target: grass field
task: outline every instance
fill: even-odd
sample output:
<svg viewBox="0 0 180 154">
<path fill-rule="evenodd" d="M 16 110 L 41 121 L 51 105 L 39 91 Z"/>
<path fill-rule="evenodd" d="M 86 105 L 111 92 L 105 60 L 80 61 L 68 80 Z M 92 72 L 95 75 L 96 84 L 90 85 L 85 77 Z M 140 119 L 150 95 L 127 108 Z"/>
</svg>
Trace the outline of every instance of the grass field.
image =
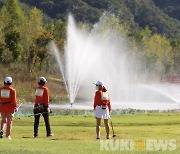
<svg viewBox="0 0 180 154">
<path fill-rule="evenodd" d="M 4 154 L 7 153 L 14 153 L 12 154 L 21 153 L 49 153 L 47 154 L 54 153 L 93 153 L 147 153 L 180 153 L 180 114 L 140 114 L 138 115 L 114 115 L 112 120 L 113 120 L 114 129 L 117 136 L 113 139 L 109 140 L 105 140 L 105 136 L 106 136 L 103 124 L 101 130 L 101 140 L 96 140 L 95 129 L 95 120 L 93 115 L 71 116 L 51 116 L 50 119 L 52 131 L 55 135 L 55 136 L 47 138 L 46 136 L 44 123 L 42 117 L 39 129 L 39 137 L 34 139 L 33 136 L 33 117 L 14 118 L 13 124 L 13 128 L 11 137 L 13 138 L 12 140 L 0 139 L 0 153 Z M 146 144 L 145 144 L 147 140 L 153 140 L 158 141 L 162 140 L 169 143 L 174 138 L 176 148 L 171 152 L 167 147 L 167 150 L 160 149 L 158 150 L 146 150 Z M 121 141 L 128 141 L 130 140 L 135 142 L 133 143 L 139 143 L 134 141 L 140 141 L 139 147 L 134 149 L 130 151 L 126 149 L 121 149 Z M 118 144 L 117 149 L 113 148 L 113 146 L 110 147 L 111 142 L 115 146 L 117 142 Z M 109 150 L 105 148 L 105 142 L 109 146 Z"/>
</svg>

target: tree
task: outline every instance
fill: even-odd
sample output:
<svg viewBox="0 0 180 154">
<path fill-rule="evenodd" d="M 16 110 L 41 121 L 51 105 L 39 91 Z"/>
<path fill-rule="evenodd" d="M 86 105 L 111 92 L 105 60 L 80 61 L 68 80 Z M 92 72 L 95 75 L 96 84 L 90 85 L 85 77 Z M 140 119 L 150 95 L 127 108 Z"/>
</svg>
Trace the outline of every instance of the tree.
<svg viewBox="0 0 180 154">
<path fill-rule="evenodd" d="M 9 14 L 6 7 L 4 6 L 5 7 L 1 8 L 0 13 L 0 20 L 1 18 L 0 23 L 0 62 L 1 62 L 5 59 L 3 58 L 2 58 L 6 49 L 5 44 L 5 36 L 4 38 L 5 32 L 5 26 L 6 28 L 9 22 Z"/>
<path fill-rule="evenodd" d="M 11 52 L 13 57 L 12 61 L 15 62 L 13 61 L 19 60 L 21 55 L 20 56 L 22 49 L 20 43 L 20 33 L 16 31 L 12 31 L 9 33 L 5 34 L 5 40 L 6 48 L 8 48 L 10 52 Z"/>
<path fill-rule="evenodd" d="M 36 47 L 35 43 L 37 36 L 41 34 L 43 31 L 43 15 L 41 11 L 36 8 L 34 8 L 29 11 L 29 12 L 26 20 L 24 26 L 25 27 L 22 31 L 23 39 L 22 38 L 23 50 L 23 62 L 24 60 L 27 64 L 27 67 L 30 73 L 31 71 L 32 73 L 32 68 L 33 68 L 36 62 L 36 60 L 35 60 L 37 55 L 36 52 Z"/>
<path fill-rule="evenodd" d="M 169 40 L 168 40 L 163 36 L 157 35 L 159 34 L 155 34 L 151 36 L 148 41 L 145 42 L 145 57 L 147 60 L 151 70 L 153 70 L 158 74 L 162 76 L 163 75 L 167 74 L 171 74 L 173 71 L 173 61 L 172 48 L 171 48 Z"/>
<path fill-rule="evenodd" d="M 11 62 L 18 62 L 21 58 L 22 47 L 20 41 L 21 43 L 21 30 L 23 26 L 24 16 L 22 9 L 21 9 L 17 0 L 10 0 L 7 6 L 4 6 L 2 10 L 0 11 L 4 14 L 2 14 L 2 18 L 4 23 L 3 29 L 4 33 L 3 34 L 5 46 L 8 49 L 4 49 L 3 52 L 10 52 L 8 53 L 3 53 L 3 61 L 5 61 L 10 63 Z M 5 55 L 9 55 L 9 53 L 12 54 L 12 57 L 10 61 L 8 57 L 7 58 L 8 60 L 6 61 L 6 59 Z"/>
<path fill-rule="evenodd" d="M 24 51 L 23 58 L 26 63 L 27 63 L 27 67 L 30 73 L 31 72 L 32 72 L 34 67 L 37 66 L 41 66 L 38 68 L 41 68 L 44 61 L 48 56 L 47 50 L 46 47 L 51 39 L 52 39 L 52 35 L 48 32 L 47 32 L 43 26 L 43 14 L 39 9 L 35 8 L 31 9 L 28 15 L 25 25 L 26 28 L 22 31 L 23 35 L 23 42 Z"/>
<path fill-rule="evenodd" d="M 173 54 L 174 65 L 174 69 L 176 74 L 180 74 L 180 40 L 172 40 L 170 41 L 171 45 Z"/>
</svg>

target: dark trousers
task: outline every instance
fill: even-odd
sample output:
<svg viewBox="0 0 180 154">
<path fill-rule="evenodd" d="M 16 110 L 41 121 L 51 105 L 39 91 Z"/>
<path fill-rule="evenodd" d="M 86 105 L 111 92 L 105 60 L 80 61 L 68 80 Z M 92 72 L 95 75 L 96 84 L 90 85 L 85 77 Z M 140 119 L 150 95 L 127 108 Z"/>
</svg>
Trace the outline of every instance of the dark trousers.
<svg viewBox="0 0 180 154">
<path fill-rule="evenodd" d="M 40 112 L 39 110 L 35 109 L 34 110 L 34 114 L 37 114 L 39 115 L 34 115 L 34 137 L 38 136 L 38 129 L 40 117 L 41 115 L 42 114 L 42 116 L 43 116 L 46 128 L 46 130 L 47 136 L 51 134 L 50 124 L 49 119 L 49 112 L 48 114 L 47 110 L 44 110 Z M 41 113 L 41 114 L 39 114 L 37 113 Z"/>
</svg>

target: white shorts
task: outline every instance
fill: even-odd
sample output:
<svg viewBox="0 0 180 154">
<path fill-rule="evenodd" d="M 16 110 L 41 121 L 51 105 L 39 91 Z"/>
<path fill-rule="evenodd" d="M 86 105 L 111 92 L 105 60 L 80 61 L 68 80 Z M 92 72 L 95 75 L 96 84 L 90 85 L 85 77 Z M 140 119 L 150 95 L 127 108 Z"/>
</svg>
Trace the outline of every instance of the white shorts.
<svg viewBox="0 0 180 154">
<path fill-rule="evenodd" d="M 101 106 L 96 106 L 95 111 L 95 117 L 98 118 L 105 119 L 109 119 L 110 117 L 109 113 L 109 109 L 108 108 L 104 109 L 101 108 Z"/>
</svg>

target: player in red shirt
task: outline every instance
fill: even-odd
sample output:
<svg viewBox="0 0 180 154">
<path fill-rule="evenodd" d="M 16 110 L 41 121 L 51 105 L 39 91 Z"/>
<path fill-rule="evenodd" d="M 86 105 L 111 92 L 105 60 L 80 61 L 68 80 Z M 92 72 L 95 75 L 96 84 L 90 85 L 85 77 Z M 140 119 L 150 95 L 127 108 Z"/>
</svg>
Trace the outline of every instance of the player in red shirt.
<svg viewBox="0 0 180 154">
<path fill-rule="evenodd" d="M 16 94 L 16 90 L 11 86 L 12 82 L 12 78 L 10 77 L 6 77 L 4 81 L 4 86 L 0 88 L 0 110 L 2 119 L 1 123 L 0 134 L 0 138 L 2 138 L 5 127 L 6 125 L 6 137 L 7 139 L 11 139 L 10 132 L 11 134 L 12 124 L 12 115 L 15 111 L 16 112 L 17 105 Z"/>
<path fill-rule="evenodd" d="M 100 139 L 100 131 L 101 119 L 104 119 L 104 123 L 106 130 L 107 135 L 106 138 L 109 139 L 110 139 L 109 132 L 109 124 L 108 119 L 110 118 L 111 108 L 110 100 L 109 95 L 106 89 L 101 81 L 97 81 L 95 85 L 96 85 L 96 90 L 97 90 L 95 94 L 94 101 L 94 107 L 96 122 L 96 127 L 97 139 Z"/>
<path fill-rule="evenodd" d="M 46 127 L 47 137 L 52 136 L 54 135 L 51 132 L 49 120 L 49 113 L 51 112 L 49 108 L 49 91 L 47 87 L 46 88 L 45 84 L 47 81 L 45 77 L 40 77 L 38 82 L 39 86 L 36 89 L 35 93 L 35 97 L 34 114 L 34 137 L 37 137 L 38 135 L 38 129 L 40 117 L 41 113 L 43 117 L 45 122 Z"/>
</svg>

